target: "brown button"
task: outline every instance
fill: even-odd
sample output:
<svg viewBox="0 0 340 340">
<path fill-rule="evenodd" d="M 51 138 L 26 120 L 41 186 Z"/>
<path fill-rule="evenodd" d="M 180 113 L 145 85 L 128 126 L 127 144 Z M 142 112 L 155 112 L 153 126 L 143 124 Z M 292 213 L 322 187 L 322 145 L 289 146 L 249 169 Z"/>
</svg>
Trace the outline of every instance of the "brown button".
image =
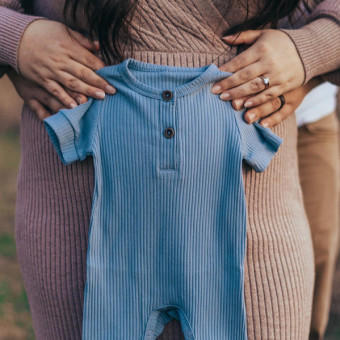
<svg viewBox="0 0 340 340">
<path fill-rule="evenodd" d="M 171 138 L 173 137 L 175 133 L 173 128 L 169 127 L 165 129 L 164 132 L 165 137 L 170 139 Z"/>
<path fill-rule="evenodd" d="M 168 101 L 172 99 L 173 97 L 173 93 L 169 90 L 165 90 L 164 92 L 163 90 L 162 96 L 164 100 Z"/>
</svg>

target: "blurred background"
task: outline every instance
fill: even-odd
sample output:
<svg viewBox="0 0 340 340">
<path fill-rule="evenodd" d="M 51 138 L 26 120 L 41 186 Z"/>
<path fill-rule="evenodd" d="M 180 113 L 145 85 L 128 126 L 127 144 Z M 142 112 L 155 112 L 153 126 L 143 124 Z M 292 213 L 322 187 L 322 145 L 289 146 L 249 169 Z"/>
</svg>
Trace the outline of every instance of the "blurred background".
<svg viewBox="0 0 340 340">
<path fill-rule="evenodd" d="M 0 81 L 0 340 L 34 340 L 33 328 L 27 298 L 22 281 L 20 269 L 16 259 L 16 250 L 14 234 L 14 219 L 16 192 L 16 182 L 19 164 L 20 154 L 19 136 L 20 132 L 20 115 L 22 103 L 8 79 L 4 76 Z M 340 340 L 340 258 L 339 256 L 333 287 L 333 296 L 329 322 L 325 340 Z M 340 99 L 339 97 L 338 104 L 340 115 Z"/>
</svg>

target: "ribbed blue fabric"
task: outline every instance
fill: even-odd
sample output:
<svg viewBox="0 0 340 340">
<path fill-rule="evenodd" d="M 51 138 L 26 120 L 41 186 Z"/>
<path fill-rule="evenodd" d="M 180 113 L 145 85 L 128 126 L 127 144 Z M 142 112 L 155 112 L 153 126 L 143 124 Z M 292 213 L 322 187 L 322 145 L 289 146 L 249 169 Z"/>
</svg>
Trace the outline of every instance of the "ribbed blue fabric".
<svg viewBox="0 0 340 340">
<path fill-rule="evenodd" d="M 243 286 L 246 233 L 246 209 L 242 173 L 242 160 L 259 172 L 264 171 L 283 141 L 270 130 L 256 123 L 249 125 L 242 118 L 244 111 L 234 111 L 231 105 L 210 92 L 213 83 L 230 75 L 213 64 L 198 68 L 168 66 L 145 63 L 130 58 L 120 64 L 103 68 L 97 72 L 117 88 L 117 94 L 100 101 L 92 99 L 72 110 L 62 110 L 44 121 L 50 137 L 63 163 L 67 164 L 93 156 L 95 169 L 95 190 L 93 200 L 87 262 L 87 277 L 84 301 L 83 340 L 154 340 L 160 335 L 166 323 L 173 318 L 180 320 L 185 339 L 208 340 L 247 339 Z M 163 133 L 170 126 L 175 134 L 169 139 Z M 162 95 L 164 90 L 171 91 L 168 97 Z"/>
</svg>

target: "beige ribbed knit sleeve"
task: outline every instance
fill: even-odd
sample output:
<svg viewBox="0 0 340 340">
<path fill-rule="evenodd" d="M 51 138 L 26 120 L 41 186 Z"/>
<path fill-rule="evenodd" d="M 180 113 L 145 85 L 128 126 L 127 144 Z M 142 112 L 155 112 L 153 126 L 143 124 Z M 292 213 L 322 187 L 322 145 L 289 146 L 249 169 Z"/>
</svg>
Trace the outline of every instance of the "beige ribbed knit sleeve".
<svg viewBox="0 0 340 340">
<path fill-rule="evenodd" d="M 17 54 L 22 35 L 29 24 L 40 17 L 25 14 L 20 1 L 16 0 L 0 0 L 0 78 L 5 72 L 7 67 L 10 66 L 18 72 L 18 65 Z"/>
<path fill-rule="evenodd" d="M 291 38 L 295 45 L 302 61 L 305 72 L 304 84 L 316 76 L 325 74 L 324 78 L 336 84 L 340 85 L 340 0 L 325 0 L 315 7 L 310 17 L 310 23 L 298 29 L 280 29 L 284 32 Z"/>
</svg>

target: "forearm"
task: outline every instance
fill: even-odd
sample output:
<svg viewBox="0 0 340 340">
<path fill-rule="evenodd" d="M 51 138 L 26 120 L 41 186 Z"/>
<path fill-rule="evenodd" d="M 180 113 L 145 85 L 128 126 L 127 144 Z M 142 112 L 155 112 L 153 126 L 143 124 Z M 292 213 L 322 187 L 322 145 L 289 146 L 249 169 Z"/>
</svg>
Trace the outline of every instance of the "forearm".
<svg viewBox="0 0 340 340">
<path fill-rule="evenodd" d="M 14 70 L 18 71 L 18 49 L 22 35 L 29 24 L 40 17 L 25 14 L 18 1 L 0 1 L 1 6 L 0 7 L 0 76 L 4 74 L 5 68 L 2 66 L 11 66 Z"/>
<path fill-rule="evenodd" d="M 336 0 L 326 0 L 318 4 L 309 14 L 307 11 L 302 15 L 297 13 L 294 17 L 293 30 L 289 25 L 288 20 L 281 20 L 279 28 L 289 36 L 294 43 L 304 66 L 305 76 L 304 84 L 317 75 L 327 74 L 326 79 L 338 84 L 340 83 L 339 72 L 335 70 L 340 69 L 340 1 Z M 315 5 L 321 1 L 314 1 Z M 310 23 L 305 25 L 309 19 Z"/>
</svg>

